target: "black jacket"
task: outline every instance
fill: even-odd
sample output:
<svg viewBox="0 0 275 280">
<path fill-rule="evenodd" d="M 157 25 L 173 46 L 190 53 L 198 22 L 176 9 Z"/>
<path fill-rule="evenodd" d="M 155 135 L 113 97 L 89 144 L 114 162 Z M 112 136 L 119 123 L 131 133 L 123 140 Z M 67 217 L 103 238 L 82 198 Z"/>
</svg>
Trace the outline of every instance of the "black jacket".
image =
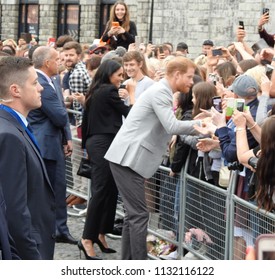
<svg viewBox="0 0 275 280">
<path fill-rule="evenodd" d="M 102 41 L 104 42 L 108 42 L 106 41 L 110 40 L 110 44 L 113 49 L 115 49 L 119 46 L 121 46 L 127 49 L 128 49 L 129 45 L 130 44 L 135 42 L 135 36 L 137 35 L 137 31 L 135 23 L 132 21 L 130 21 L 130 27 L 129 31 L 124 33 L 125 34 L 120 34 L 116 36 L 117 40 L 117 42 L 112 35 L 112 37 L 109 37 L 108 34 L 109 29 L 110 31 L 109 23 L 108 21 L 107 26 L 107 27 L 105 30 L 103 35 L 102 36 Z M 123 22 L 120 22 L 120 26 L 122 23 Z"/>
<path fill-rule="evenodd" d="M 118 94 L 118 89 L 114 85 L 110 84 L 103 85 L 92 94 L 84 111 L 82 126 L 82 147 L 85 148 L 85 144 L 87 139 L 91 136 L 97 134 L 116 134 L 120 128 L 122 124 L 122 116 L 127 116 L 131 107 L 124 104 Z"/>
</svg>

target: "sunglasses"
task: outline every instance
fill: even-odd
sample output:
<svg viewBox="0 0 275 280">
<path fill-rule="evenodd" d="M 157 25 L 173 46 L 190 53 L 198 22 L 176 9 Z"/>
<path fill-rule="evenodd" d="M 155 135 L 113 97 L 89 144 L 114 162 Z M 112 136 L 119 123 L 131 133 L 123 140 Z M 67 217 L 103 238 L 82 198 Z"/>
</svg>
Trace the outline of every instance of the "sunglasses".
<svg viewBox="0 0 275 280">
<path fill-rule="evenodd" d="M 105 50 L 102 50 L 100 49 L 93 52 L 93 53 L 97 55 L 100 54 L 104 54 L 105 52 Z"/>
</svg>

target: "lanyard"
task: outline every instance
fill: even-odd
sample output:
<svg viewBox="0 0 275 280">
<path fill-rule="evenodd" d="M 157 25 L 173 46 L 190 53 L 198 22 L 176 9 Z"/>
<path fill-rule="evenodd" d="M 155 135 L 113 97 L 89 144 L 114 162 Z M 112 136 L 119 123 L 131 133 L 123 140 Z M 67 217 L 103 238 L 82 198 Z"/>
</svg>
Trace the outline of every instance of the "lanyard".
<svg viewBox="0 0 275 280">
<path fill-rule="evenodd" d="M 0 110 L 3 110 L 11 114 L 19 123 L 24 129 L 30 138 L 34 145 L 35 145 L 39 152 L 40 154 L 40 150 L 37 142 L 34 135 L 33 134 L 26 126 L 22 120 L 15 111 L 11 109 L 11 108 L 2 104 L 0 104 Z"/>
</svg>

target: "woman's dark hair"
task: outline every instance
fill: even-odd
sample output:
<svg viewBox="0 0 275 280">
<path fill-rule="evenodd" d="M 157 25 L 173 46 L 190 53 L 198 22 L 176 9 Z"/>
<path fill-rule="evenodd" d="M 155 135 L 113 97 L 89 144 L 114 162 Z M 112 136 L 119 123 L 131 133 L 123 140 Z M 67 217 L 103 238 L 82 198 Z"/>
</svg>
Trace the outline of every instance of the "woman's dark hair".
<svg viewBox="0 0 275 280">
<path fill-rule="evenodd" d="M 217 95 L 217 91 L 215 85 L 209 82 L 208 82 L 202 81 L 204 82 L 200 82 L 193 86 L 192 92 L 196 99 L 196 103 L 194 105 L 192 114 L 193 118 L 201 112 L 200 110 L 201 108 L 207 110 L 211 109 L 212 105 L 212 97 L 216 96 Z"/>
<path fill-rule="evenodd" d="M 266 119 L 262 127 L 261 138 L 261 153 L 260 157 L 258 161 L 256 173 L 258 182 L 258 187 L 256 193 L 256 197 L 257 203 L 259 207 L 265 209 L 266 211 L 270 211 L 274 209 L 275 203 L 273 200 L 273 195 L 275 191 L 275 139 L 274 135 L 275 127 L 275 116 L 273 115 Z"/>
<path fill-rule="evenodd" d="M 112 60 L 106 60 L 99 66 L 93 79 L 88 91 L 86 95 L 85 102 L 86 108 L 87 106 L 89 102 L 88 102 L 92 95 L 98 88 L 111 83 L 110 81 L 110 77 L 117 71 L 121 68 L 122 68 L 121 64 L 116 61 Z"/>
</svg>

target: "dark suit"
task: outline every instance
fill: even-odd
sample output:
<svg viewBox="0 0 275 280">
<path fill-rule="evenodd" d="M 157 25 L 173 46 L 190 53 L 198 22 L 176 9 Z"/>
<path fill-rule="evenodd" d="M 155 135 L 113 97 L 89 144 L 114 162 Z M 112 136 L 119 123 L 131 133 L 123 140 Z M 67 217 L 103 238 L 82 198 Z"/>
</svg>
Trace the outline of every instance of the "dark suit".
<svg viewBox="0 0 275 280">
<path fill-rule="evenodd" d="M 117 188 L 110 170 L 109 163 L 103 158 L 117 132 L 120 128 L 122 124 L 122 115 L 127 116 L 130 109 L 119 97 L 117 88 L 109 84 L 103 85 L 99 89 L 94 92 L 84 113 L 82 127 L 83 146 L 85 146 L 92 166 L 91 183 L 91 197 L 88 208 L 87 216 L 83 233 L 83 239 L 97 240 L 99 233 L 104 234 L 112 231 L 114 222 L 117 199 Z"/>
<path fill-rule="evenodd" d="M 37 71 L 39 84 L 44 88 L 41 93 L 42 103 L 42 107 L 31 111 L 27 117 L 36 138 L 43 158 L 46 166 L 51 183 L 55 192 L 56 202 L 56 234 L 68 234 L 69 232 L 67 225 L 66 189 L 65 168 L 65 159 L 63 149 L 63 144 L 67 144 L 67 140 L 71 140 L 68 115 L 64 104 L 59 81 L 57 78 L 53 80 L 55 88 L 50 84 L 45 76 L 38 72 Z"/>
<path fill-rule="evenodd" d="M 55 202 L 54 193 L 50 183 L 44 163 L 37 149 L 25 131 L 22 125 L 8 112 L 0 110 L 0 178 L 2 185 L 3 192 L 7 207 L 6 210 L 8 225 L 10 233 L 15 242 L 20 258 L 27 260 L 42 259 L 52 259 L 54 251 L 55 223 Z"/>
<path fill-rule="evenodd" d="M 0 234 L 0 259 L 5 260 L 20 259 L 17 251 L 15 248 L 15 244 L 9 233 L 6 216 L 6 206 L 3 193 L 2 192 L 2 187 L 0 183 Z"/>
</svg>

